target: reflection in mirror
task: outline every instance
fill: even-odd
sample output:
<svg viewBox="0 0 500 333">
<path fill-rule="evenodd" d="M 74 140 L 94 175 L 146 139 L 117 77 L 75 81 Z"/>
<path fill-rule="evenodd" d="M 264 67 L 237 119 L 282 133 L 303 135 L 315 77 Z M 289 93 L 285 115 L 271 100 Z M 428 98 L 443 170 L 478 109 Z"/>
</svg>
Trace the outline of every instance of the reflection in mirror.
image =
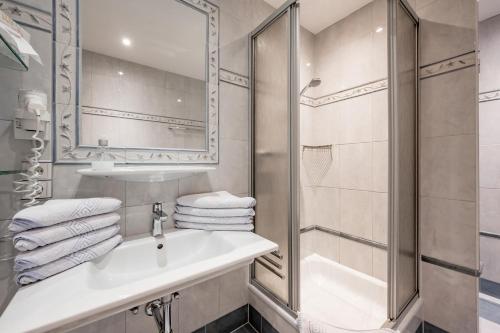
<svg viewBox="0 0 500 333">
<path fill-rule="evenodd" d="M 120 148 L 205 150 L 207 146 L 206 118 L 207 73 L 207 15 L 183 2 L 174 0 L 152 0 L 132 1 L 110 0 L 85 0 L 80 2 L 81 68 L 79 119 L 79 144 L 83 146 L 98 146 L 98 139 L 107 139 L 110 147 Z"/>
</svg>

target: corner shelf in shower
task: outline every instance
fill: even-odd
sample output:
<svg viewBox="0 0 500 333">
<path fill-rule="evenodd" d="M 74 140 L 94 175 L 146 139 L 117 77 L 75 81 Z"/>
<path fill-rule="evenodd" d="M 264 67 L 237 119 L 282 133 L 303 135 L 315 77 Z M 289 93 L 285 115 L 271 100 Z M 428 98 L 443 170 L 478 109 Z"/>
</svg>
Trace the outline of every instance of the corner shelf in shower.
<svg viewBox="0 0 500 333">
<path fill-rule="evenodd" d="M 160 165 L 158 166 L 118 166 L 108 170 L 93 169 L 91 168 L 81 169 L 77 170 L 78 173 L 86 176 L 106 178 L 110 178 L 123 181 L 136 182 L 157 182 L 166 181 L 188 177 L 193 175 L 215 170 L 216 168 L 212 166 L 182 165 Z"/>
</svg>

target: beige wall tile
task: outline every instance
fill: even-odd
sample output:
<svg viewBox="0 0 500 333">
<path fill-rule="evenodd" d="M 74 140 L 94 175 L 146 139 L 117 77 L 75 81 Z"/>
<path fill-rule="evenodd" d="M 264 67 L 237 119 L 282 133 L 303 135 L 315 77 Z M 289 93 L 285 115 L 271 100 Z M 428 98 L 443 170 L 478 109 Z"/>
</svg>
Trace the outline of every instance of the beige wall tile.
<svg viewBox="0 0 500 333">
<path fill-rule="evenodd" d="M 425 138 L 421 139 L 420 170 L 420 195 L 427 196 L 461 200 L 475 201 L 476 195 L 476 184 L 477 184 L 475 155 L 476 157 L 476 144 L 474 135 L 460 135 L 447 137 Z"/>
<path fill-rule="evenodd" d="M 313 191 L 315 206 L 314 224 L 319 225 L 337 230 L 340 226 L 340 208 L 341 204 L 340 200 L 340 190 L 336 188 L 316 187 Z"/>
<path fill-rule="evenodd" d="M 480 186 L 487 188 L 500 188 L 500 174 L 498 171 L 500 167 L 500 145 L 485 145 L 479 147 L 480 163 Z"/>
<path fill-rule="evenodd" d="M 389 161 L 388 152 L 388 142 L 373 142 L 372 149 L 372 185 L 371 190 L 379 192 L 388 192 Z"/>
<path fill-rule="evenodd" d="M 178 195 L 178 189 L 179 183 L 176 179 L 172 181 L 151 183 L 143 182 L 138 182 L 134 183 L 130 182 L 126 182 L 126 196 L 125 205 L 127 206 L 150 205 L 156 202 L 174 202 Z"/>
<path fill-rule="evenodd" d="M 340 263 L 358 271 L 371 275 L 373 274 L 373 248 L 369 246 L 353 241 L 346 239 L 340 238 L 339 243 Z"/>
<path fill-rule="evenodd" d="M 486 237 L 482 236 L 480 240 L 480 245 L 481 260 L 484 265 L 483 268 L 483 272 L 481 278 L 500 283 L 500 267 L 499 262 L 500 244 L 500 240 L 493 238 Z"/>
<path fill-rule="evenodd" d="M 470 0 L 436 0 L 432 1 L 424 0 L 417 0 L 417 13 L 420 18 L 421 65 L 426 65 L 453 57 L 474 50 L 476 46 L 476 1 Z"/>
<path fill-rule="evenodd" d="M 387 264 L 388 258 L 388 254 L 386 250 L 384 250 L 377 248 L 373 248 L 373 276 L 376 278 L 385 282 L 387 282 L 388 267 Z"/>
<path fill-rule="evenodd" d="M 422 265 L 422 296 L 424 300 L 424 317 L 426 321 L 436 326 L 449 332 L 464 333 L 473 333 L 478 331 L 477 319 L 478 279 L 474 277 L 443 268 L 423 262 Z"/>
<path fill-rule="evenodd" d="M 340 136 L 339 143 L 343 144 L 348 143 L 370 142 L 372 138 L 372 130 L 371 95 L 365 95 L 343 101 L 337 103 L 340 116 L 339 129 Z"/>
<path fill-rule="evenodd" d="M 479 23 L 479 42 L 481 66 L 482 70 L 479 77 L 479 88 L 480 92 L 496 90 L 500 88 L 500 65 L 498 61 L 498 56 L 500 53 L 500 18 L 498 15 Z"/>
<path fill-rule="evenodd" d="M 220 281 L 216 278 L 207 281 L 185 289 L 180 292 L 180 308 L 179 315 L 180 333 L 190 333 L 219 317 L 219 309 L 218 305 L 220 300 L 219 291 L 220 285 Z"/>
<path fill-rule="evenodd" d="M 220 129 L 219 136 L 222 138 L 249 141 L 249 127 L 248 100 L 249 89 L 223 82 L 221 82 L 219 86 L 219 94 L 226 97 L 221 99 L 219 105 L 219 111 Z"/>
<path fill-rule="evenodd" d="M 220 293 L 219 300 L 219 314 L 222 316 L 248 303 L 248 288 L 249 268 L 248 266 L 233 271 L 221 276 L 219 279 L 220 286 L 219 293 Z"/>
<path fill-rule="evenodd" d="M 476 127 L 477 89 L 476 87 L 477 75 L 475 66 L 467 69 L 452 72 L 428 78 L 421 81 L 421 95 L 426 97 L 421 99 L 421 133 L 422 137 L 429 137 L 450 135 L 471 134 L 476 133 Z"/>
<path fill-rule="evenodd" d="M 371 192 L 354 190 L 346 190 L 342 189 L 340 192 L 340 231 L 353 235 L 367 239 L 372 239 L 373 232 L 372 221 L 372 201 L 371 203 L 372 196 Z"/>
<path fill-rule="evenodd" d="M 340 259 L 340 249 L 339 249 L 341 238 L 338 237 L 325 232 L 319 231 L 314 231 L 313 237 L 314 241 L 312 252 L 316 253 L 321 256 L 328 259 L 338 262 Z"/>
<path fill-rule="evenodd" d="M 420 216 L 422 237 L 421 238 L 421 250 L 422 254 L 473 269 L 477 269 L 479 266 L 477 249 L 476 248 L 477 241 L 476 212 L 476 206 L 474 202 L 452 200 L 423 197 L 420 201 Z"/>
<path fill-rule="evenodd" d="M 383 90 L 370 94 L 371 98 L 372 122 L 372 141 L 388 141 L 388 109 L 388 90 Z"/>
<path fill-rule="evenodd" d="M 498 125 L 500 122 L 500 100 L 493 101 L 485 102 L 479 104 L 479 141 L 480 145 L 485 145 L 500 144 L 500 132 L 498 129 Z M 500 84 L 499 87 L 500 90 Z"/>
<path fill-rule="evenodd" d="M 500 234 L 500 189 L 480 188 L 480 230 Z"/>
<path fill-rule="evenodd" d="M 370 190 L 372 182 L 372 143 L 359 143 L 357 144 L 340 145 L 340 181 L 341 187 L 346 188 L 362 190 Z"/>
<path fill-rule="evenodd" d="M 389 224 L 388 213 L 389 209 L 388 204 L 388 194 L 384 193 L 372 192 L 371 194 L 372 200 L 372 215 L 373 233 L 372 240 L 382 243 L 387 244 L 388 230 L 388 222 Z"/>
</svg>

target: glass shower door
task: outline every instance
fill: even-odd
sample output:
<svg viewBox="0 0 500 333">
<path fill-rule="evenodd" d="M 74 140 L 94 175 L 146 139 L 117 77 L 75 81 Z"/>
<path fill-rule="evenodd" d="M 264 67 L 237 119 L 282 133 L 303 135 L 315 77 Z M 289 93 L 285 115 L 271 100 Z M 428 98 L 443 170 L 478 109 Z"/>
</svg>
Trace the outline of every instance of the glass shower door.
<svg viewBox="0 0 500 333">
<path fill-rule="evenodd" d="M 254 31 L 250 36 L 252 136 L 252 194 L 257 200 L 255 223 L 256 233 L 275 242 L 280 246 L 278 252 L 257 259 L 252 272 L 252 283 L 275 299 L 285 307 L 295 310 L 298 303 L 297 272 L 296 260 L 298 256 L 298 232 L 296 216 L 297 203 L 296 190 L 298 176 L 297 171 L 296 136 L 298 100 L 297 87 L 298 75 L 296 70 L 297 52 L 297 30 L 296 26 L 297 8 L 295 1 L 288 1 Z"/>
<path fill-rule="evenodd" d="M 417 168 L 418 146 L 417 142 L 418 104 L 418 84 L 417 73 L 418 67 L 417 46 L 418 18 L 404 0 L 391 0 L 389 4 L 390 18 L 390 115 L 390 220 L 389 248 L 389 319 L 397 319 L 418 292 L 418 271 L 417 224 L 418 219 L 417 190 Z"/>
</svg>

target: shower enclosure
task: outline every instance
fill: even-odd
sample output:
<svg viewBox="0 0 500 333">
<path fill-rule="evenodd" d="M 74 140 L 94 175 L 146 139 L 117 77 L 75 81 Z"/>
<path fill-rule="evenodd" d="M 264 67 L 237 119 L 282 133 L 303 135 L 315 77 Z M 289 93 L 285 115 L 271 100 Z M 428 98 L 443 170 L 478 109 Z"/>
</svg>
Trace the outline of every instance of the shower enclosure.
<svg viewBox="0 0 500 333">
<path fill-rule="evenodd" d="M 250 43 L 251 172 L 252 194 L 257 200 L 255 223 L 257 233 L 279 244 L 279 251 L 257 259 L 252 269 L 251 283 L 293 316 L 300 314 L 302 323 L 328 328 L 360 330 L 390 327 L 418 294 L 417 155 L 418 86 L 417 81 L 418 56 L 417 48 L 418 18 L 404 0 L 331 0 L 325 9 L 313 1 L 288 0 L 279 6 L 275 12 L 250 34 Z"/>
</svg>

